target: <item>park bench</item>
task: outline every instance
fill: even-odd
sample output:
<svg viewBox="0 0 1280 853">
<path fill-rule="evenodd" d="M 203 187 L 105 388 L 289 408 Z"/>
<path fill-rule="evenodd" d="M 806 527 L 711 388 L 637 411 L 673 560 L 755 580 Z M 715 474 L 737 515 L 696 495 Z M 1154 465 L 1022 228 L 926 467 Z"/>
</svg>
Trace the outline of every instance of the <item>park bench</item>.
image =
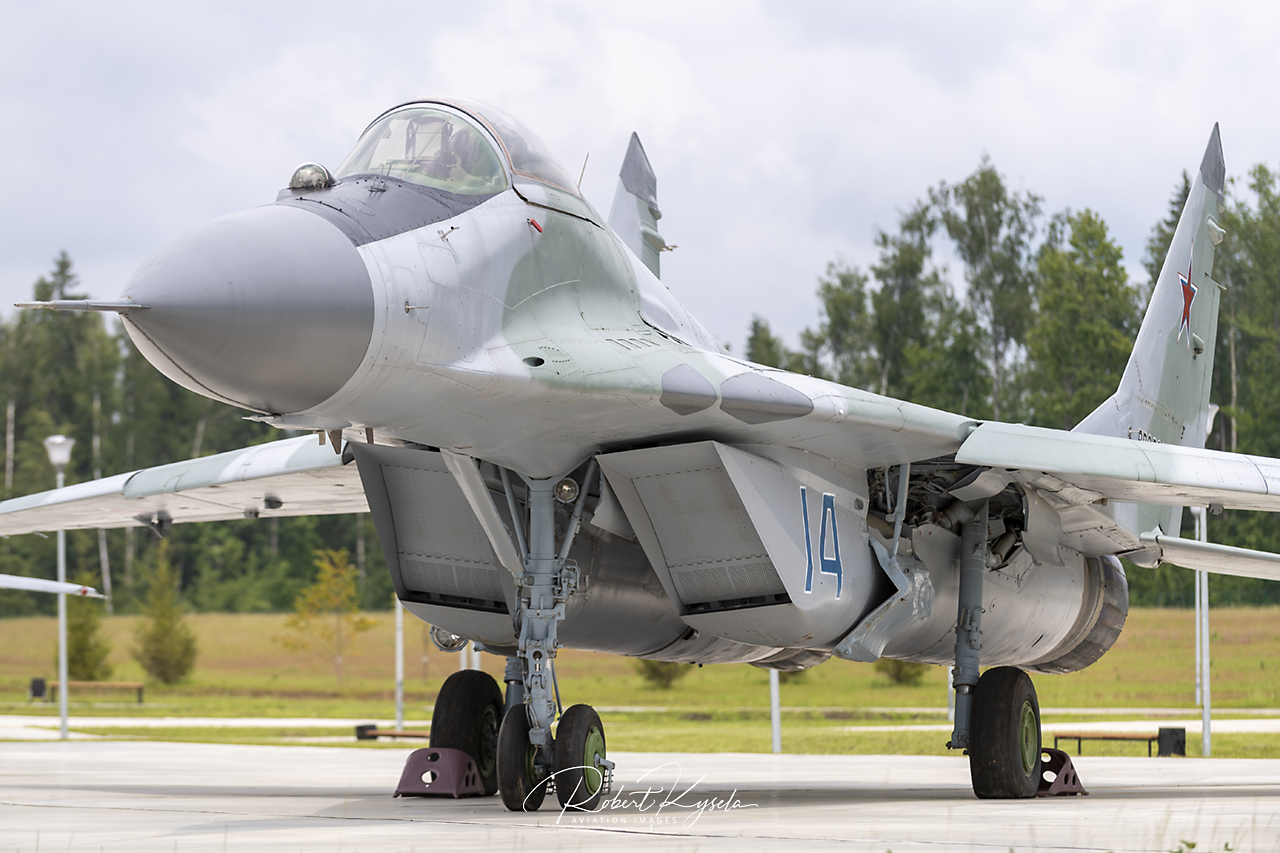
<svg viewBox="0 0 1280 853">
<path fill-rule="evenodd" d="M 1152 744 L 1158 742 L 1160 747 L 1159 755 L 1185 755 L 1185 729 L 1161 728 L 1157 734 L 1106 732 L 1054 732 L 1054 748 L 1058 748 L 1059 740 L 1077 740 L 1077 755 L 1082 755 L 1082 741 L 1087 740 L 1147 742 L 1148 756 L 1152 757 Z"/>
<path fill-rule="evenodd" d="M 376 740 L 380 738 L 408 738 L 429 739 L 430 731 L 381 730 L 374 724 L 355 725 L 355 733 L 357 740 Z"/>
<path fill-rule="evenodd" d="M 131 690 L 136 691 L 137 701 L 141 705 L 144 700 L 144 684 L 140 682 L 74 681 L 68 680 L 68 685 L 73 691 L 77 691 L 90 689 L 95 690 Z M 53 681 L 48 683 L 47 701 L 54 701 L 59 687 L 59 681 Z M 34 698 L 38 698 L 40 694 L 36 691 L 34 678 L 31 694 Z"/>
</svg>

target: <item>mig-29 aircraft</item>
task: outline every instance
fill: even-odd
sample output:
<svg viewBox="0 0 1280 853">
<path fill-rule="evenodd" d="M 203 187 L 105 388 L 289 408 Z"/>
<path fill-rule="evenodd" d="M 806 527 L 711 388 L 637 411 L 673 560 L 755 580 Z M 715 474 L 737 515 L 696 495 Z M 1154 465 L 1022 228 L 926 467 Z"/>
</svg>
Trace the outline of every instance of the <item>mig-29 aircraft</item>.
<svg viewBox="0 0 1280 853">
<path fill-rule="evenodd" d="M 118 301 L 30 303 L 23 307 L 117 312 L 140 351 L 169 378 L 194 392 L 255 412 L 254 420 L 315 434 L 88 482 L 0 503 L 0 535 L 68 528 L 147 526 L 162 536 L 174 522 L 370 511 L 401 603 L 447 639 L 474 641 L 506 659 L 505 694 L 491 675 L 469 670 L 450 676 L 435 703 L 431 743 L 473 755 L 486 788 L 514 810 L 539 808 L 553 774 L 561 803 L 587 809 L 598 803 L 611 769 L 599 715 L 582 703 L 560 712 L 553 660 L 562 646 L 687 664 L 742 663 L 780 670 L 801 670 L 833 657 L 870 662 L 882 657 L 955 666 L 956 720 L 949 747 L 967 751 L 978 797 L 1033 797 L 1041 777 L 1040 711 L 1028 672 L 1066 673 L 1092 665 L 1114 644 L 1125 623 L 1129 594 L 1120 556 L 1147 567 L 1164 561 L 1220 573 L 1280 579 L 1280 556 L 1178 538 L 1183 506 L 1280 511 L 1280 460 L 1204 450 L 1221 287 L 1210 278 L 1224 200 L 1224 162 L 1215 126 L 1117 392 L 1071 432 L 978 420 L 747 362 L 726 352 L 660 281 L 657 182 L 638 137 L 632 135 L 608 219 L 596 212 L 542 142 L 504 112 L 474 102 L 430 99 L 402 104 L 377 117 L 336 171 L 305 163 L 273 203 L 221 218 L 170 240 L 137 270 Z"/>
</svg>

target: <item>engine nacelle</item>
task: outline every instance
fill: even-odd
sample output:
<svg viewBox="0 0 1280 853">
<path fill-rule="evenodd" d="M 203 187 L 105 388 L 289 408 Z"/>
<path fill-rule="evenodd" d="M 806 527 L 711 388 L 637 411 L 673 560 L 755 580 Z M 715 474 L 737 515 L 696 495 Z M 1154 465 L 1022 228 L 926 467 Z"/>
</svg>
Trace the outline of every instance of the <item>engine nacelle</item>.
<svg viewBox="0 0 1280 853">
<path fill-rule="evenodd" d="M 1061 547 L 1061 567 L 1038 564 L 1025 549 L 1004 565 L 987 573 L 983 583 L 982 666 L 1011 665 L 1030 671 L 1053 673 L 1075 672 L 1095 662 L 1112 646 L 1122 630 L 1128 609 L 1128 583 L 1118 559 L 1111 557 L 1086 556 Z M 913 613 L 885 637 L 880 656 L 943 665 L 954 663 L 959 586 L 959 536 L 932 524 L 914 529 L 910 548 L 901 560 L 927 576 L 913 588 L 926 587 L 930 593 L 905 600 L 916 605 Z M 843 654 L 854 659 L 875 659 L 868 655 Z M 850 637 L 868 633 L 859 626 Z M 841 652 L 851 647 L 842 643 Z"/>
</svg>

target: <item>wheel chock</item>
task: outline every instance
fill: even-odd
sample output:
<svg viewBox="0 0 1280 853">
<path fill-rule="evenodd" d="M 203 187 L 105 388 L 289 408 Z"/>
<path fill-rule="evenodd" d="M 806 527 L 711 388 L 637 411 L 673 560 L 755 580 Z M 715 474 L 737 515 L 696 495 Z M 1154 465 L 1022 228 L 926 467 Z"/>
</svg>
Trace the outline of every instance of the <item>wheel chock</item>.
<svg viewBox="0 0 1280 853">
<path fill-rule="evenodd" d="M 485 795 L 484 787 L 474 760 L 465 751 L 449 748 L 422 748 L 414 751 L 409 755 L 394 796 L 443 796 L 456 798 Z"/>
<path fill-rule="evenodd" d="M 1041 797 L 1076 795 L 1088 795 L 1080 781 L 1069 755 L 1064 751 L 1053 748 L 1043 747 L 1042 751 L 1044 760 L 1042 762 L 1042 774 L 1036 796 Z M 1047 781 L 1043 776 L 1045 772 L 1054 774 L 1053 781 Z"/>
</svg>

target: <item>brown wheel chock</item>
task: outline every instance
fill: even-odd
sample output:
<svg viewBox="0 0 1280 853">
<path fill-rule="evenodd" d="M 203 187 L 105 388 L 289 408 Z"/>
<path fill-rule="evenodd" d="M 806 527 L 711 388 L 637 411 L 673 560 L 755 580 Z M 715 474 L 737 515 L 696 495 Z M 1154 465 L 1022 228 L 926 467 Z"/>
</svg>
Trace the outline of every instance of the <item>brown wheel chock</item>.
<svg viewBox="0 0 1280 853">
<path fill-rule="evenodd" d="M 408 758 L 394 796 L 442 796 L 456 798 L 485 795 L 483 783 L 474 761 L 465 751 L 449 748 L 422 748 L 413 751 Z"/>
<path fill-rule="evenodd" d="M 1077 795 L 1088 795 L 1082 784 L 1069 756 L 1066 752 L 1055 748 L 1043 747 L 1042 776 L 1035 796 L 1042 797 Z M 1045 772 L 1055 774 L 1052 781 L 1046 780 L 1043 776 Z"/>
</svg>

